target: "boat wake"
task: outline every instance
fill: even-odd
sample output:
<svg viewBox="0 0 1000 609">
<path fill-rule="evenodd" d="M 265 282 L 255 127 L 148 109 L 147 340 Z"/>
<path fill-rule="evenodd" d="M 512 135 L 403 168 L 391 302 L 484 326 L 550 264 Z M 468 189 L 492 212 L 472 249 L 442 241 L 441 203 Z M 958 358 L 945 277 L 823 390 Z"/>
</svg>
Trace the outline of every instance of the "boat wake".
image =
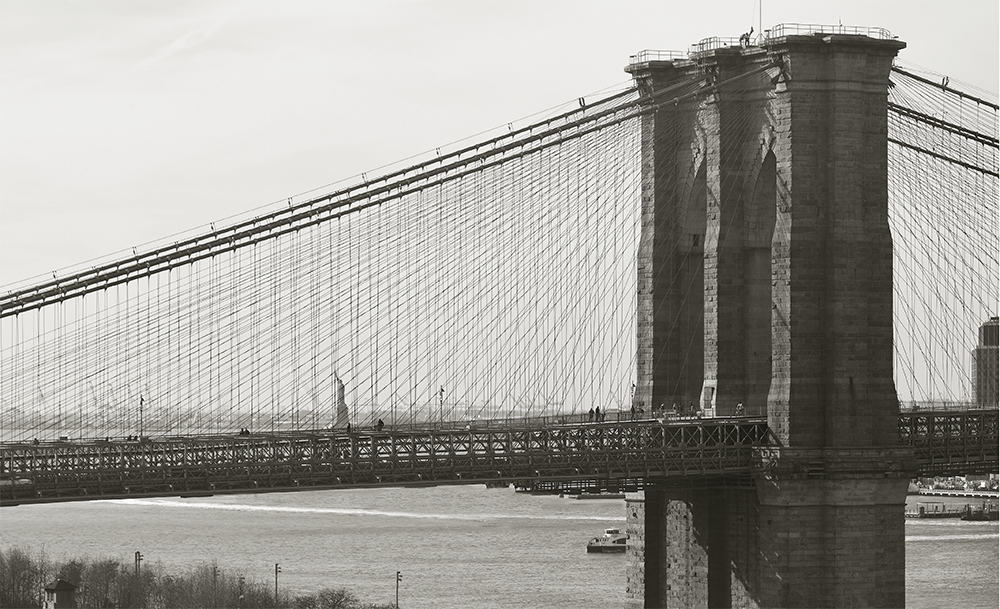
<svg viewBox="0 0 1000 609">
<path fill-rule="evenodd" d="M 1000 536 L 997 532 L 992 533 L 974 534 L 957 534 L 935 535 L 907 535 L 904 539 L 908 542 L 939 541 L 970 541 L 996 539 Z"/>
<path fill-rule="evenodd" d="M 946 519 L 934 518 L 929 519 L 909 518 L 905 522 L 906 527 L 929 527 L 938 528 L 942 527 L 949 528 L 967 528 L 971 526 L 977 526 L 998 527 L 998 521 L 965 521 L 958 518 L 950 518 Z"/>
<path fill-rule="evenodd" d="M 612 517 L 593 515 L 554 514 L 550 515 L 528 515 L 489 513 L 452 514 L 397 511 L 357 508 L 322 508 L 250 505 L 243 504 L 207 503 L 188 501 L 178 501 L 151 499 L 119 499 L 107 501 L 116 504 L 173 508 L 201 509 L 227 511 L 303 514 L 330 514 L 354 516 L 371 516 L 397 518 L 468 521 L 511 520 L 531 520 L 550 521 L 554 520 L 571 521 L 609 521 L 624 520 L 624 517 Z"/>
</svg>

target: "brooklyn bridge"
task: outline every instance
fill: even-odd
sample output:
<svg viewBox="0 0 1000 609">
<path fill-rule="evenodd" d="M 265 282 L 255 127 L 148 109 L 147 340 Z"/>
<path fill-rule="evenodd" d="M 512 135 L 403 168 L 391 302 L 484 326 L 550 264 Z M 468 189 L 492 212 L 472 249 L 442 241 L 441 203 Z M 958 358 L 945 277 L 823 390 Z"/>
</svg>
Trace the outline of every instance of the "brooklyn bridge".
<svg viewBox="0 0 1000 609">
<path fill-rule="evenodd" d="M 0 506 L 112 498 L 506 482 L 628 491 L 627 606 L 903 606 L 904 600 L 903 509 L 908 481 L 917 476 L 998 472 L 997 380 L 974 341 L 1000 301 L 997 224 L 998 176 L 997 104 L 895 64 L 906 44 L 880 28 L 783 24 L 757 40 L 706 38 L 685 52 L 643 51 L 629 58 L 630 86 L 476 141 L 226 224 L 9 287 L 0 297 Z"/>
</svg>

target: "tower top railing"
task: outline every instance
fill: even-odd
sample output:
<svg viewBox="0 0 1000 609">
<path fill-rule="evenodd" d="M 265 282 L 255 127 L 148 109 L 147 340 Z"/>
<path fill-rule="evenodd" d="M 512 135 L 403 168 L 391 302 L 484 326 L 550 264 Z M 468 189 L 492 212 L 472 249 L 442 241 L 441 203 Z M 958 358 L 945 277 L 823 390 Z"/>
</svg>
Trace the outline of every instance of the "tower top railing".
<svg viewBox="0 0 1000 609">
<path fill-rule="evenodd" d="M 629 56 L 629 65 L 634 65 L 654 61 L 672 61 L 680 59 L 685 59 L 687 56 L 683 51 L 646 49 Z"/>
<path fill-rule="evenodd" d="M 768 40 L 793 35 L 834 34 L 859 35 L 881 40 L 889 40 L 895 38 L 888 29 L 878 27 L 842 25 L 791 23 L 782 23 L 764 31 L 764 40 Z"/>
<path fill-rule="evenodd" d="M 838 34 L 866 36 L 877 40 L 889 40 L 895 38 L 887 28 L 865 26 L 795 23 L 781 23 L 756 35 L 752 39 L 739 37 L 725 37 L 715 36 L 704 38 L 689 46 L 687 53 L 679 51 L 645 49 L 629 57 L 629 66 L 654 61 L 671 61 L 690 58 L 697 58 L 700 54 L 718 49 L 750 45 L 751 39 L 756 46 L 770 40 L 792 35 Z"/>
<path fill-rule="evenodd" d="M 741 46 L 741 42 L 739 37 L 722 37 L 715 36 L 704 38 L 689 46 L 688 56 L 692 57 L 704 52 L 722 48 L 735 47 Z"/>
</svg>

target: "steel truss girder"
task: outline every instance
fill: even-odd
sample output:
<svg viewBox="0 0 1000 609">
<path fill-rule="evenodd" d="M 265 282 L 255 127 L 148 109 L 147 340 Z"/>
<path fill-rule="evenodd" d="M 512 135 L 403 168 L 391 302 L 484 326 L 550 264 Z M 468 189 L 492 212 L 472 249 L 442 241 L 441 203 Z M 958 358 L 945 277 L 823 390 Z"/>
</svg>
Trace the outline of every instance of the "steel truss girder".
<svg viewBox="0 0 1000 609">
<path fill-rule="evenodd" d="M 996 473 L 1000 464 L 998 446 L 1000 439 L 998 431 L 998 410 L 994 409 L 960 411 L 934 411 L 902 413 L 899 418 L 900 445 L 912 447 L 917 458 L 918 474 L 927 476 Z"/>
<path fill-rule="evenodd" d="M 774 444 L 764 419 L 722 419 L 691 421 L 643 421 L 557 424 L 486 429 L 454 430 L 416 429 L 358 433 L 330 432 L 269 435 L 176 438 L 142 442 L 25 443 L 0 446 L 0 505 L 100 498 L 185 495 L 378 486 L 448 484 L 499 481 L 539 481 L 632 480 L 638 489 L 644 479 L 690 479 L 748 475 L 751 470 L 753 448 Z M 998 418 L 996 410 L 958 412 L 904 413 L 899 420 L 900 444 L 914 449 L 919 474 L 936 475 L 997 471 Z"/>
<path fill-rule="evenodd" d="M 752 460 L 751 449 L 769 441 L 765 421 L 735 419 L 660 423 L 656 421 L 560 424 L 534 428 L 516 427 L 482 430 L 388 430 L 376 433 L 315 433 L 170 439 L 145 442 L 54 443 L 42 445 L 17 444 L 0 447 L 0 478 L 12 482 L 0 488 L 0 504 L 103 498 L 372 486 L 442 484 L 525 479 L 563 480 L 582 477 L 633 478 L 735 474 L 748 471 Z"/>
</svg>

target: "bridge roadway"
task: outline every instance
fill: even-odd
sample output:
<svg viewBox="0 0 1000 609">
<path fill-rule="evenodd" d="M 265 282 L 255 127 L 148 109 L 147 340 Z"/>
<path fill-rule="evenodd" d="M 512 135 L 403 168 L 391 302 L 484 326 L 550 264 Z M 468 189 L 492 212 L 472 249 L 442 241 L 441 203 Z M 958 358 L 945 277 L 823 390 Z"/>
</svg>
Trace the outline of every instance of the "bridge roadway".
<svg viewBox="0 0 1000 609">
<path fill-rule="evenodd" d="M 748 483 L 762 452 L 775 445 L 764 418 L 745 417 L 696 419 L 675 418 L 589 422 L 577 416 L 484 424 L 355 431 L 333 430 L 267 434 L 176 437 L 132 441 L 21 442 L 0 445 L 0 506 L 65 501 L 166 496 L 184 496 L 389 486 L 422 486 L 523 481 L 585 485 L 611 480 L 618 489 L 640 489 L 647 479 L 689 479 L 693 482 Z M 914 448 L 914 475 L 955 475 L 998 472 L 998 410 L 903 412 L 899 419 L 900 445 Z"/>
</svg>

